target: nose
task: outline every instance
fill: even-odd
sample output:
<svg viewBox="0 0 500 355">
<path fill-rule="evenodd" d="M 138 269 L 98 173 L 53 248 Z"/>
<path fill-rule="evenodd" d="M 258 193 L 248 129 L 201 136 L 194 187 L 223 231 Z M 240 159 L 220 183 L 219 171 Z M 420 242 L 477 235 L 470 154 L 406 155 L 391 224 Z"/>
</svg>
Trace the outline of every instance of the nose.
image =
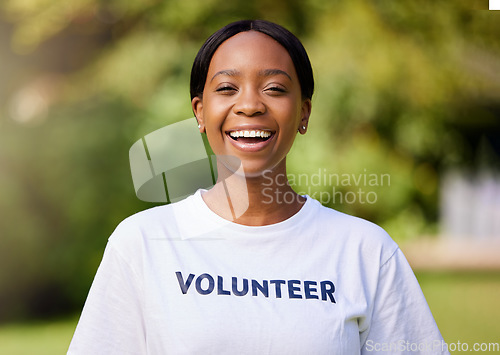
<svg viewBox="0 0 500 355">
<path fill-rule="evenodd" d="M 242 90 L 238 96 L 235 104 L 233 107 L 234 112 L 240 115 L 242 114 L 250 117 L 255 116 L 261 115 L 266 111 L 266 107 L 260 98 L 259 93 L 254 90 Z"/>
</svg>

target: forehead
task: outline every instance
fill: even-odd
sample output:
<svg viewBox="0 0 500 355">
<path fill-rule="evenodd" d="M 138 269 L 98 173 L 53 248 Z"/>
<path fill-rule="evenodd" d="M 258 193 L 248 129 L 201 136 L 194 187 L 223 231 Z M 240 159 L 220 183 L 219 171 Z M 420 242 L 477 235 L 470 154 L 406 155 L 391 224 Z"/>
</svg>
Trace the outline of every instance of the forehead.
<svg viewBox="0 0 500 355">
<path fill-rule="evenodd" d="M 296 76 L 294 66 L 290 56 L 286 49 L 274 39 L 267 35 L 256 31 L 248 31 L 239 33 L 223 42 L 215 52 L 212 58 L 209 68 L 209 74 L 221 70 L 234 69 L 245 70 L 280 69 L 286 71 L 292 76 Z"/>
</svg>

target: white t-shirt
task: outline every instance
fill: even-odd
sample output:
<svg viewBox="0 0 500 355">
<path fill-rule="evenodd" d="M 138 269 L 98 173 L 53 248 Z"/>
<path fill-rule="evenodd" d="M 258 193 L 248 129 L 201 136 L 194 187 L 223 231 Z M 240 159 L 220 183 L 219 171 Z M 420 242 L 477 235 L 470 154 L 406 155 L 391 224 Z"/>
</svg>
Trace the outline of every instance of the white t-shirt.
<svg viewBox="0 0 500 355">
<path fill-rule="evenodd" d="M 371 223 L 322 206 L 319 202 L 309 197 L 299 212 L 283 222 L 265 226 L 245 226 L 226 221 L 207 208 L 199 191 L 183 201 L 146 210 L 124 220 L 116 229 L 110 238 L 67 354 L 313 354 L 404 353 L 442 353 L 442 338 L 415 277 L 399 248 L 381 228 Z"/>
</svg>

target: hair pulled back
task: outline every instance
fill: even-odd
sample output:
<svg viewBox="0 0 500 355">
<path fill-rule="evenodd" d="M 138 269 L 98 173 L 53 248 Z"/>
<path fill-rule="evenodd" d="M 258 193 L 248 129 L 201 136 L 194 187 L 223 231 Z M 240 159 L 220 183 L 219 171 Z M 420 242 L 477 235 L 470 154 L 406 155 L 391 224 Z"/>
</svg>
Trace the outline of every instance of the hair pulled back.
<svg viewBox="0 0 500 355">
<path fill-rule="evenodd" d="M 274 23 L 263 20 L 241 20 L 229 24 L 212 34 L 201 47 L 194 61 L 191 73 L 190 88 L 191 100 L 195 97 L 202 97 L 209 67 L 212 58 L 215 52 L 222 43 L 228 39 L 239 33 L 249 31 L 257 31 L 267 35 L 274 39 L 286 49 L 290 56 L 294 65 L 300 85 L 303 99 L 311 99 L 314 91 L 314 79 L 311 65 L 306 51 L 299 39 L 289 31 L 283 27 Z"/>
</svg>

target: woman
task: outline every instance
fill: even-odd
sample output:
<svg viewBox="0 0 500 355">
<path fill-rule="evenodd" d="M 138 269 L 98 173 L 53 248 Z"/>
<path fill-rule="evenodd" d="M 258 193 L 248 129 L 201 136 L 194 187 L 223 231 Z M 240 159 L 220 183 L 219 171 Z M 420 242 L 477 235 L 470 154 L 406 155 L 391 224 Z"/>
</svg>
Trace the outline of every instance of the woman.
<svg viewBox="0 0 500 355">
<path fill-rule="evenodd" d="M 201 132 L 206 133 L 210 145 L 217 157 L 218 181 L 210 191 L 199 191 L 181 202 L 144 211 L 124 220 L 111 236 L 69 350 L 70 354 L 222 354 L 352 354 L 370 352 L 398 353 L 418 350 L 427 353 L 442 353 L 442 339 L 413 273 L 398 247 L 382 229 L 366 221 L 328 209 L 309 197 L 297 195 L 286 182 L 286 157 L 298 133 L 305 134 L 308 126 L 313 88 L 312 70 L 306 52 L 296 37 L 278 25 L 264 21 L 240 21 L 228 25 L 212 35 L 202 47 L 194 62 L 191 79 L 192 106 Z M 286 194 L 295 198 L 278 199 Z"/>
</svg>

